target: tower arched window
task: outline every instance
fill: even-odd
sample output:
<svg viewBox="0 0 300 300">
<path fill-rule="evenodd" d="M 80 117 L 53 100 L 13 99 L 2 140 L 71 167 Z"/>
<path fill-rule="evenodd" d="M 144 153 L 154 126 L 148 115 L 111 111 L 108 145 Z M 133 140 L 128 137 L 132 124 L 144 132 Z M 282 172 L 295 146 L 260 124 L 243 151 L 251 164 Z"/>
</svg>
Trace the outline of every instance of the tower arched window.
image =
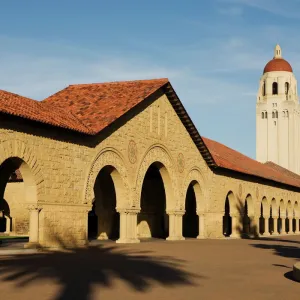
<svg viewBox="0 0 300 300">
<path fill-rule="evenodd" d="M 277 82 L 273 82 L 272 87 L 272 94 L 274 95 L 278 95 L 278 83 Z"/>
<path fill-rule="evenodd" d="M 263 120 L 265 115 L 263 111 L 262 113 L 262 118 Z"/>
<path fill-rule="evenodd" d="M 263 82 L 262 91 L 262 95 L 265 96 L 266 94 L 266 86 L 265 82 Z"/>
<path fill-rule="evenodd" d="M 272 114 L 272 118 L 275 118 L 275 111 L 273 111 Z"/>
<path fill-rule="evenodd" d="M 287 95 L 289 91 L 289 83 L 287 82 L 285 82 L 285 94 Z"/>
<path fill-rule="evenodd" d="M 265 114 L 265 119 L 267 119 L 268 115 L 266 111 Z"/>
<path fill-rule="evenodd" d="M 278 111 L 275 111 L 275 117 L 278 118 Z"/>
</svg>

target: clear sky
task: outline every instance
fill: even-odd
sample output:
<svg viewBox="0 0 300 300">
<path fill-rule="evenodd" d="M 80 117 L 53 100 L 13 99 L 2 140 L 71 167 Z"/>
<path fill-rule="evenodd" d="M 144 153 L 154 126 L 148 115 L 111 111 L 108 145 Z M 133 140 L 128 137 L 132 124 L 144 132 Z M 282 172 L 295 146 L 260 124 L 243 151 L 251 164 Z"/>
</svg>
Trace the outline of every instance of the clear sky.
<svg viewBox="0 0 300 300">
<path fill-rule="evenodd" d="M 6 1 L 0 0 L 0 88 L 39 100 L 63 88 L 69 84 L 168 77 L 199 131 L 201 135 L 217 140 L 255 159 L 255 107 L 258 84 L 264 65 L 273 57 L 273 49 L 276 43 L 281 44 L 283 56 L 292 64 L 296 77 L 300 78 L 300 0 L 192 0 L 154 0 L 148 1 L 134 0 L 105 1 L 99 0 L 12 0 Z"/>
</svg>

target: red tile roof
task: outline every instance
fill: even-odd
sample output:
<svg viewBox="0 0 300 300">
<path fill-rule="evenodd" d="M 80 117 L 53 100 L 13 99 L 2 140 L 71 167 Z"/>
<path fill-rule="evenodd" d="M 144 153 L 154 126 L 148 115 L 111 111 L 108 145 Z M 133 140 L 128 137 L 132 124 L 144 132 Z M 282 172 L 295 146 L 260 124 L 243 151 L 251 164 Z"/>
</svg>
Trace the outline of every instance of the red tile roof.
<svg viewBox="0 0 300 300">
<path fill-rule="evenodd" d="M 223 168 L 250 175 L 277 182 L 289 185 L 291 186 L 300 187 L 300 176 L 273 163 L 269 163 L 263 164 L 240 153 L 222 144 L 207 138 L 201 137 L 212 155 L 217 167 Z"/>
<path fill-rule="evenodd" d="M 103 83 L 85 84 L 71 85 L 55 94 L 42 101 L 42 103 L 59 107 L 71 112 L 74 115 L 92 132 L 96 134 L 116 120 L 169 82 L 167 78 L 161 79 L 129 81 Z"/>
<path fill-rule="evenodd" d="M 89 130 L 70 112 L 62 110 L 50 104 L 44 103 L 12 93 L 6 91 L 0 90 L 0 112 L 17 116 L 32 120 L 37 121 L 51 125 L 69 129 L 78 131 L 84 133 L 89 133 Z"/>
</svg>

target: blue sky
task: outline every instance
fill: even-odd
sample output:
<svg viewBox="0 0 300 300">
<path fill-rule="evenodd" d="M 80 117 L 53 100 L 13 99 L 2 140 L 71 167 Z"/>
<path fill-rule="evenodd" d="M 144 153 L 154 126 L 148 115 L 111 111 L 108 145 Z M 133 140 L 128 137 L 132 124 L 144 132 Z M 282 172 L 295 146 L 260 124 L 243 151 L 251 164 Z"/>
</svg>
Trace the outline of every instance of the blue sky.
<svg viewBox="0 0 300 300">
<path fill-rule="evenodd" d="M 39 100 L 44 98 L 70 84 L 109 81 L 168 77 L 199 131 L 201 135 L 217 140 L 255 159 L 255 107 L 258 84 L 264 65 L 273 57 L 273 48 L 277 42 L 281 45 L 284 58 L 292 64 L 296 77 L 300 77 L 300 43 L 299 39 L 300 21 L 300 0 L 290 0 L 236 0 L 161 1 L 154 0 L 148 1 L 54 0 L 50 1 L 32 0 L 11 0 L 1 2 L 0 19 L 0 88 Z"/>
</svg>

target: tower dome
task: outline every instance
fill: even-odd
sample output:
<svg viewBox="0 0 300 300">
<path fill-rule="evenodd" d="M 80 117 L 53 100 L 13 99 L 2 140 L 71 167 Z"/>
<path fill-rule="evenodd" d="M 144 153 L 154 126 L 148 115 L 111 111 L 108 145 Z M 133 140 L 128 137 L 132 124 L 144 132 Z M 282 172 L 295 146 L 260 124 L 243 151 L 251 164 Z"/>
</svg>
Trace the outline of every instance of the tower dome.
<svg viewBox="0 0 300 300">
<path fill-rule="evenodd" d="M 282 58 L 282 54 L 281 47 L 278 45 L 277 44 L 274 51 L 274 55 L 273 59 L 268 62 L 265 67 L 263 73 L 278 71 L 294 72 L 293 71 L 291 65 L 286 60 Z"/>
</svg>

